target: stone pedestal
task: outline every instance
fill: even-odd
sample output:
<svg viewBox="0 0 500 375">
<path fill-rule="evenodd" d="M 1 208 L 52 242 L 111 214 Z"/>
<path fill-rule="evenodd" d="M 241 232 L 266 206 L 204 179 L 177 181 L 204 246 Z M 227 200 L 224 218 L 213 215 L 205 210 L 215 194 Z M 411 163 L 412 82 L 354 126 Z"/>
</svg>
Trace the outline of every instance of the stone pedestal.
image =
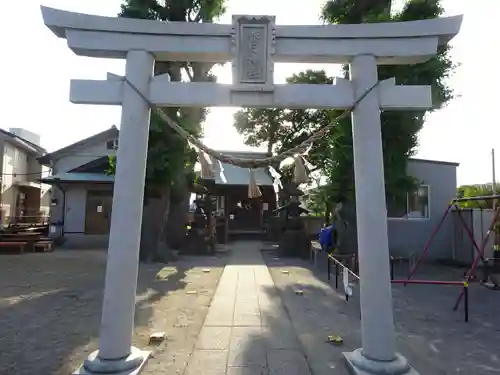
<svg viewBox="0 0 500 375">
<path fill-rule="evenodd" d="M 181 253 L 187 255 L 208 255 L 210 251 L 209 252 L 209 248 L 206 238 L 209 232 L 205 229 L 189 229 Z"/>
<path fill-rule="evenodd" d="M 301 257 L 305 259 L 309 258 L 310 252 L 310 242 L 304 230 L 300 229 L 285 229 L 282 234 L 279 243 L 279 252 L 281 256 Z"/>
<path fill-rule="evenodd" d="M 406 359 L 399 354 L 396 353 L 394 359 L 390 361 L 382 361 L 369 359 L 364 356 L 361 348 L 348 353 L 343 353 L 346 360 L 349 372 L 353 375 L 418 375 L 418 373 L 411 367 Z"/>
<path fill-rule="evenodd" d="M 73 375 L 97 375 L 104 374 L 108 375 L 112 374 L 125 375 L 138 375 L 142 370 L 151 352 L 143 351 L 136 348 L 132 347 L 130 353 L 127 357 L 116 360 L 106 360 L 99 358 L 98 351 L 92 353 L 82 366 L 73 373 Z"/>
</svg>

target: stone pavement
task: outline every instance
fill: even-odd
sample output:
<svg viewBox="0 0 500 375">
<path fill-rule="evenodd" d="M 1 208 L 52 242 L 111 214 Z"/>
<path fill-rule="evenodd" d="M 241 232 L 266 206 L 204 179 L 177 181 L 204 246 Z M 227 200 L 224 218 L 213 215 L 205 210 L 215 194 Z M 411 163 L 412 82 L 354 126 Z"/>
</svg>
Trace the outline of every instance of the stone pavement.
<svg viewBox="0 0 500 375">
<path fill-rule="evenodd" d="M 186 369 L 182 375 L 322 375 L 348 375 L 341 352 L 361 347 L 360 314 L 358 288 L 354 288 L 354 296 L 346 302 L 341 288 L 337 291 L 315 267 L 307 261 L 289 258 L 277 258 L 273 251 L 261 252 L 262 244 L 258 242 L 239 242 L 231 245 L 232 254 L 223 274 Z M 496 351 L 500 337 L 500 305 L 495 293 L 478 286 L 471 289 L 471 321 L 464 324 L 462 312 L 453 312 L 451 308 L 458 292 L 456 288 L 423 286 L 413 288 L 394 286 L 393 290 L 397 348 L 420 374 L 453 375 L 471 374 L 492 375 L 500 373 L 500 360 Z M 341 335 L 344 345 L 337 346 L 326 343 L 327 335 Z M 423 278 L 437 279 L 436 275 Z M 451 280 L 455 278 L 442 276 Z"/>
<path fill-rule="evenodd" d="M 310 374 L 310 370 L 297 338 L 296 333 L 288 317 L 267 267 L 260 252 L 262 245 L 258 242 L 248 242 L 235 243 L 229 262 L 224 271 L 185 374 L 190 375 L 303 375 Z"/>
<path fill-rule="evenodd" d="M 459 291 L 455 287 L 427 285 L 393 286 L 393 299 L 397 350 L 404 355 L 420 374 L 453 375 L 473 374 L 490 375 L 500 374 L 500 360 L 497 349 L 500 338 L 500 306 L 497 293 L 475 284 L 470 286 L 470 323 L 463 323 L 463 311 L 452 312 L 452 307 Z M 342 352 L 352 350 L 361 346 L 359 288 L 355 286 L 353 295 L 346 303 L 341 286 L 336 290 L 333 276 L 330 284 L 326 278 L 326 274 L 306 260 L 287 258 L 276 258 L 272 252 L 264 252 L 263 256 L 294 328 L 313 375 L 347 375 Z M 429 266 L 419 274 L 419 278 L 430 280 L 459 280 L 462 272 L 441 267 L 433 268 Z M 326 335 L 340 335 L 344 342 L 341 346 L 325 344 Z M 398 278 L 403 278 L 409 271 L 404 267 L 395 273 Z M 299 297 L 295 292 L 299 288 L 304 292 Z M 318 266 L 326 266 L 326 262 L 319 261 Z"/>
</svg>

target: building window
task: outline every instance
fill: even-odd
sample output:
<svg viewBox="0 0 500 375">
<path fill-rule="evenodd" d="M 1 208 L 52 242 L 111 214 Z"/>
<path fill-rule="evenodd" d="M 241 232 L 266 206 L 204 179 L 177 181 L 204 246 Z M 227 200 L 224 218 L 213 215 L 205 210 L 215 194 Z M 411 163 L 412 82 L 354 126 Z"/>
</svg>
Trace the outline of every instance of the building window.
<svg viewBox="0 0 500 375">
<path fill-rule="evenodd" d="M 106 142 L 106 146 L 108 150 L 116 150 L 118 147 L 118 140 L 116 139 L 112 140 L 110 140 Z"/>
<path fill-rule="evenodd" d="M 388 218 L 393 219 L 430 219 L 430 189 L 428 185 L 422 185 L 412 192 L 406 194 L 406 202 L 388 202 L 387 208 L 388 214 Z"/>
</svg>

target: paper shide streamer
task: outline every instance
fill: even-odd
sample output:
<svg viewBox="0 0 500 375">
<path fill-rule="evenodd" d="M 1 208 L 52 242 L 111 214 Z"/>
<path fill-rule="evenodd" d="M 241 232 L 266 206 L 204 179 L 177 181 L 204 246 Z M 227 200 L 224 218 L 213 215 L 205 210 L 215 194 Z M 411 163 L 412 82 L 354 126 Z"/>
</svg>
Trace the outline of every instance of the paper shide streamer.
<svg viewBox="0 0 500 375">
<path fill-rule="evenodd" d="M 297 154 L 282 161 L 280 168 L 287 166 L 293 165 L 293 182 L 298 185 L 309 183 L 309 172 L 314 168 L 305 158 L 311 147 L 309 147 L 303 154 Z M 211 157 L 202 150 L 197 151 L 198 155 L 198 159 L 201 168 L 200 173 L 200 177 L 203 179 L 215 179 L 215 167 Z M 255 173 L 257 169 L 249 168 L 249 175 L 248 198 L 258 198 L 262 196 L 262 192 L 257 182 Z M 281 175 L 272 167 L 268 165 L 269 172 L 274 181 L 274 185 L 278 187 L 282 187 L 281 180 Z"/>
</svg>

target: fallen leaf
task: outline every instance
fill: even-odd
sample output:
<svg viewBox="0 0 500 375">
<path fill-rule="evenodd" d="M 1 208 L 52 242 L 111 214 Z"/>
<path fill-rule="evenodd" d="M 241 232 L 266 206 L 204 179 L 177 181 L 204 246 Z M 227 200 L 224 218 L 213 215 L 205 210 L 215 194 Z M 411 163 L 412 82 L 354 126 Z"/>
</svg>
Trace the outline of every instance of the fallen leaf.
<svg viewBox="0 0 500 375">
<path fill-rule="evenodd" d="M 336 335 L 329 335 L 331 336 L 327 336 L 327 338 L 326 342 L 332 344 L 339 345 L 343 344 L 343 340 L 340 336 Z"/>
<path fill-rule="evenodd" d="M 169 276 L 174 275 L 177 273 L 177 269 L 173 267 L 164 267 L 156 274 L 156 278 L 160 280 L 164 280 L 168 278 Z"/>
<path fill-rule="evenodd" d="M 165 340 L 166 336 L 166 333 L 164 332 L 155 332 L 149 335 L 149 344 L 155 343 L 156 344 L 160 343 Z"/>
</svg>

